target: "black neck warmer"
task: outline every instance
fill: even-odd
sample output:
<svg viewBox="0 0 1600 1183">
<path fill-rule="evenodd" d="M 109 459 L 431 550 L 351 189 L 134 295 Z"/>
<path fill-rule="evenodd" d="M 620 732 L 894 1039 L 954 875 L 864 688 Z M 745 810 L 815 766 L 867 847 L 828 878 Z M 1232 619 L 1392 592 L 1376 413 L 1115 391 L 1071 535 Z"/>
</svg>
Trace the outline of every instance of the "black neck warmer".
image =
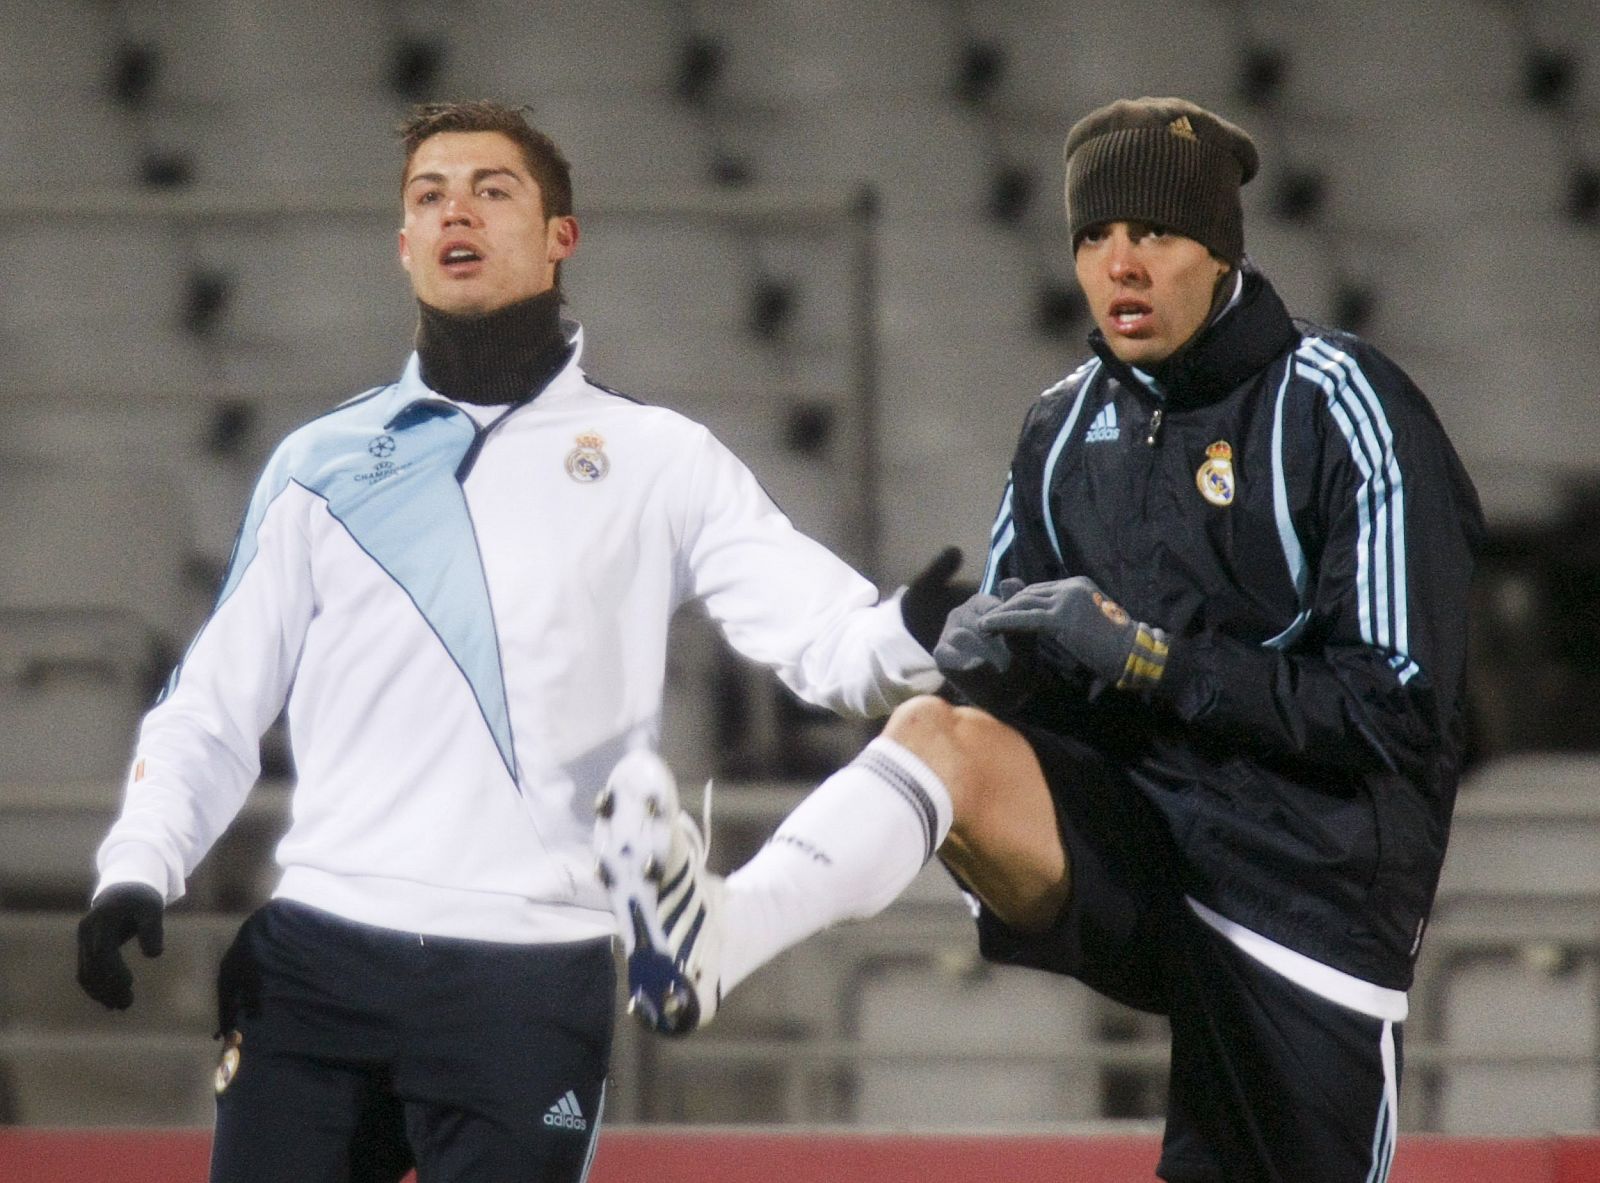
<svg viewBox="0 0 1600 1183">
<path fill-rule="evenodd" d="M 420 317 L 416 340 L 422 379 L 429 388 L 456 401 L 484 405 L 516 403 L 536 396 L 567 360 L 572 349 L 560 330 L 560 291 L 553 289 L 487 313 L 462 315 L 444 312 L 419 301 Z"/>
</svg>

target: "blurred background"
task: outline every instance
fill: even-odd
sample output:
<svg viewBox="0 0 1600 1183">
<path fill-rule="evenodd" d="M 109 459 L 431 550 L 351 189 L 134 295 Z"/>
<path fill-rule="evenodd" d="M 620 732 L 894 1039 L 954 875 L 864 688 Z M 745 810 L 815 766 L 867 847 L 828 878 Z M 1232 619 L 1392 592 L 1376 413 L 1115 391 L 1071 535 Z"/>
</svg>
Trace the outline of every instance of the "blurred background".
<svg viewBox="0 0 1600 1183">
<path fill-rule="evenodd" d="M 1265 168 L 1245 191 L 1247 249 L 1300 316 L 1362 333 L 1401 363 L 1428 393 L 1480 487 L 1494 532 L 1475 600 L 1472 762 L 1407 1030 L 1403 1129 L 1513 1134 L 1600 1126 L 1600 431 L 1600 3 L 1590 0 L 871 0 L 62 0 L 0 7 L 0 897 L 0 1122 L 30 1125 L 206 1125 L 210 1122 L 214 967 L 241 916 L 268 893 L 291 773 L 281 729 L 264 739 L 264 781 L 169 918 L 165 957 L 136 965 L 138 1005 L 109 1016 L 73 985 L 73 928 L 92 884 L 92 851 L 116 810 L 137 717 L 209 608 L 255 473 L 277 439 L 299 422 L 400 372 L 416 315 L 397 256 L 400 117 L 415 100 L 487 97 L 526 104 L 572 160 L 583 244 L 563 273 L 571 313 L 586 325 L 585 369 L 607 385 L 698 417 L 742 455 L 798 523 L 892 590 L 949 542 L 978 569 L 1017 429 L 1030 402 L 1087 353 L 1062 216 L 1061 140 L 1076 117 L 1118 96 L 1182 94 L 1235 119 L 1260 141 Z M 629 1122 L 812 1123 L 1013 1129 L 1116 1120 L 1154 1129 L 1164 1105 L 1165 1028 L 1058 978 L 981 966 L 962 902 L 936 868 L 880 919 L 810 941 L 741 989 L 704 1036 L 674 1044 L 622 1031 L 608 1116 Z M 685 784 L 718 778 L 714 863 L 738 863 L 806 788 L 858 749 L 863 730 L 802 708 L 768 677 L 737 664 L 703 620 L 686 612 L 676 631 L 663 745 Z"/>
</svg>

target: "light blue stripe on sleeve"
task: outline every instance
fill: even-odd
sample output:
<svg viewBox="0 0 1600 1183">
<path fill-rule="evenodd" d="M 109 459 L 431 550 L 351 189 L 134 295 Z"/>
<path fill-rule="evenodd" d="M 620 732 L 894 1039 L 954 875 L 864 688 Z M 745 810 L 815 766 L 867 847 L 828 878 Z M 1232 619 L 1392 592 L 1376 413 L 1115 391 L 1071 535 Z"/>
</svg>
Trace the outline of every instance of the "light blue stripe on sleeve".
<svg viewBox="0 0 1600 1183">
<path fill-rule="evenodd" d="M 1003 534 L 991 551 L 982 582 L 981 589 L 984 593 L 992 595 L 997 594 L 999 564 L 1015 539 L 1014 524 L 1008 523 Z"/>
<path fill-rule="evenodd" d="M 984 593 L 993 594 L 997 580 L 999 565 L 1016 537 L 1012 515 L 1013 483 L 1009 479 L 995 523 L 991 531 L 990 550 L 980 588 Z"/>
<path fill-rule="evenodd" d="M 1360 631 L 1363 641 L 1374 646 L 1387 644 L 1380 640 L 1374 624 L 1372 578 L 1372 539 L 1373 465 L 1366 452 L 1365 447 L 1339 398 L 1336 383 L 1319 369 L 1303 367 L 1300 372 L 1318 384 L 1325 392 L 1330 413 L 1345 439 L 1353 459 L 1362 475 L 1362 482 L 1356 493 L 1358 519 L 1356 587 Z"/>
<path fill-rule="evenodd" d="M 1392 626 L 1392 646 L 1400 654 L 1409 654 L 1409 621 L 1405 499 L 1404 484 L 1396 450 L 1393 431 L 1380 398 L 1354 358 L 1324 342 L 1314 342 L 1318 351 L 1343 367 L 1346 377 L 1367 415 L 1380 443 L 1387 496 L 1386 513 L 1388 517 L 1390 547 L 1387 566 L 1390 579 L 1386 589 Z M 1400 679 L 1403 683 L 1420 670 L 1408 660 Z"/>
<path fill-rule="evenodd" d="M 1309 339 L 1297 353 L 1304 363 L 1301 372 L 1315 380 L 1327 396 L 1330 413 L 1344 435 L 1362 475 L 1358 565 L 1359 597 L 1363 639 L 1400 655 L 1393 664 L 1403 685 L 1420 670 L 1408 655 L 1409 638 L 1404 525 L 1404 491 L 1392 431 L 1378 396 L 1351 356 L 1322 341 Z"/>
<path fill-rule="evenodd" d="M 1058 561 L 1062 559 L 1062 551 L 1050 504 L 1050 491 L 1055 467 L 1082 411 L 1088 391 L 1093 383 L 1101 363 L 1096 360 L 1074 372 L 1082 375 L 1076 399 L 1057 436 L 1048 455 L 1043 474 L 1041 494 L 1043 517 L 1050 542 Z"/>
</svg>

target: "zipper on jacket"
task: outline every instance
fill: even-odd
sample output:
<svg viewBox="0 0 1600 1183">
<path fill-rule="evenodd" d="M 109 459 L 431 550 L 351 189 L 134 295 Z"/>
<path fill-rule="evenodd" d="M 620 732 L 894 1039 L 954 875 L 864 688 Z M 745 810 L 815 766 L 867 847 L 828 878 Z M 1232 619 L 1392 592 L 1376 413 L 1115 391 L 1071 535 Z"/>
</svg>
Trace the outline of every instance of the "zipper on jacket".
<svg viewBox="0 0 1600 1183">
<path fill-rule="evenodd" d="M 1149 422 L 1144 444 L 1152 447 L 1157 444 L 1160 430 L 1163 420 L 1164 412 L 1163 408 L 1157 408 L 1153 412 Z"/>
</svg>

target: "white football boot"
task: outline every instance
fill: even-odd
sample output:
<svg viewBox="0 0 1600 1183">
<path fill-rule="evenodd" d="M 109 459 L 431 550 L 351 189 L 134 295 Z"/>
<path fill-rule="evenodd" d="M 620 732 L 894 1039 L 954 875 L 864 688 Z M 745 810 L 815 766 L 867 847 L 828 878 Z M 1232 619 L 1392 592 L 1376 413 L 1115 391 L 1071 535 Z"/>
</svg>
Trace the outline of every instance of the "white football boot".
<svg viewBox="0 0 1600 1183">
<path fill-rule="evenodd" d="M 639 749 L 621 759 L 596 800 L 594 840 L 600 880 L 607 890 L 627 957 L 629 1009 L 645 1026 L 667 1035 L 684 1035 L 710 1023 L 720 1003 L 719 964 L 724 883 L 706 869 L 706 845 L 694 820 L 680 808 L 673 774 L 656 753 Z"/>
</svg>

